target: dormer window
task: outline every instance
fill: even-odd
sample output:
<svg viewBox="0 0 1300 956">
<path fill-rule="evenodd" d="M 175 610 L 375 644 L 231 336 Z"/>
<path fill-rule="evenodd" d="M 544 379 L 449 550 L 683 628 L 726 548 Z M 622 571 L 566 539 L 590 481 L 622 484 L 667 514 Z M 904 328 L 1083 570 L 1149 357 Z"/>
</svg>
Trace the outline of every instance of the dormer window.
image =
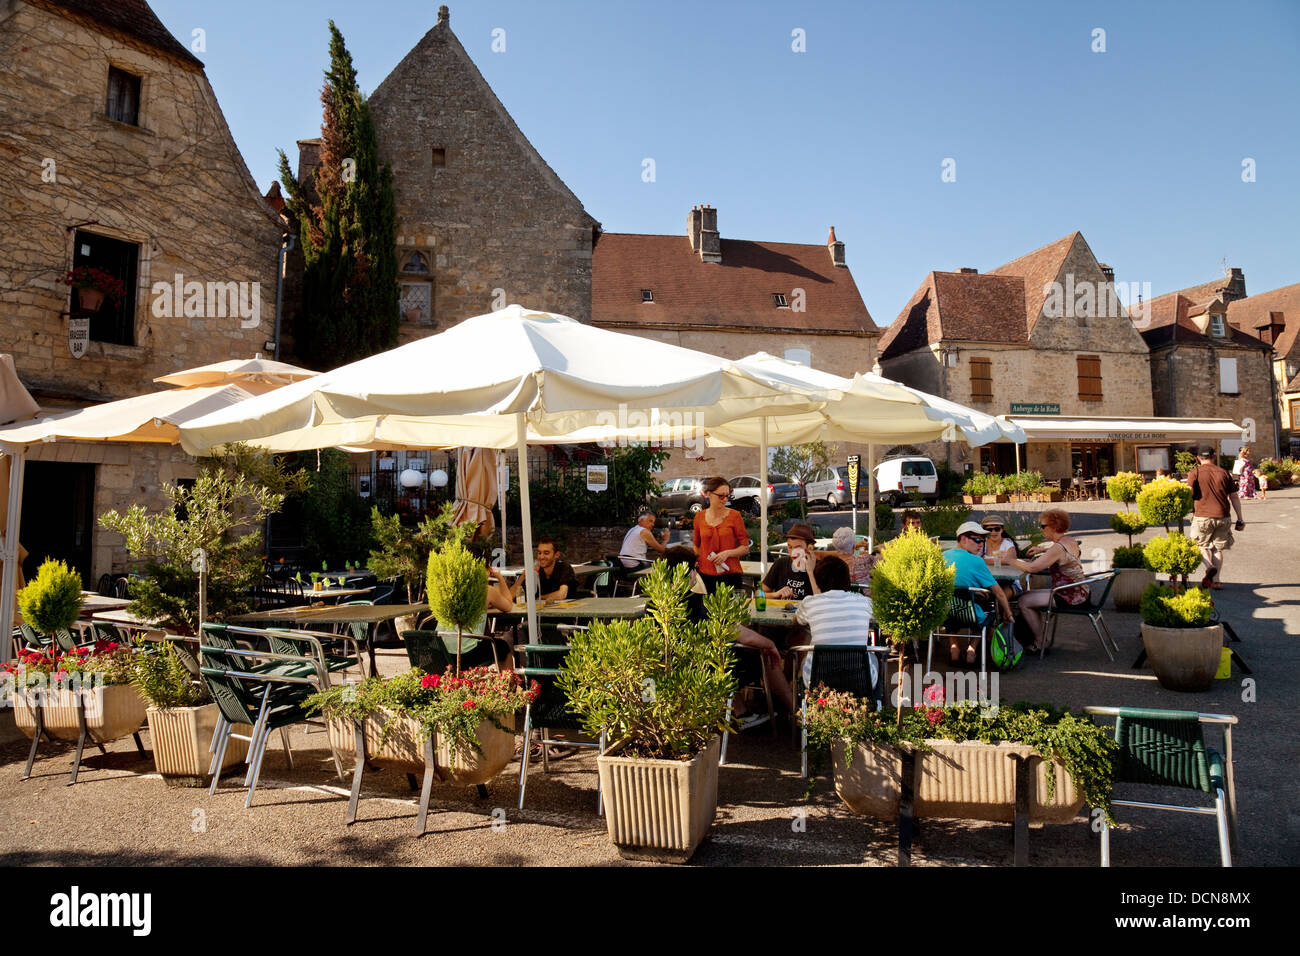
<svg viewBox="0 0 1300 956">
<path fill-rule="evenodd" d="M 109 119 L 138 127 L 141 78 L 118 68 L 109 66 L 105 114 Z"/>
<path fill-rule="evenodd" d="M 1210 333 L 1213 337 L 1226 337 L 1226 326 L 1225 317 L 1221 314 L 1211 314 L 1209 323 Z"/>
<path fill-rule="evenodd" d="M 652 290 L 648 289 L 641 289 L 641 299 L 642 303 L 653 303 L 654 299 Z"/>
<path fill-rule="evenodd" d="M 778 308 L 788 308 L 788 305 L 786 297 L 784 293 L 777 292 L 772 294 L 775 306 Z"/>
</svg>

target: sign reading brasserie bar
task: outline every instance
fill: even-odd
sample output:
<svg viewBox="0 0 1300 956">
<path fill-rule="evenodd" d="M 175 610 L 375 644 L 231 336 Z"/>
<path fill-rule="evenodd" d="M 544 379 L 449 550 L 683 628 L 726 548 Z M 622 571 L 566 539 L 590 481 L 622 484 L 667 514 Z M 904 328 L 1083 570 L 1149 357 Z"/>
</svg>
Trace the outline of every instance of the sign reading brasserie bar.
<svg viewBox="0 0 1300 956">
<path fill-rule="evenodd" d="M 1010 414 L 1015 415 L 1019 414 L 1028 415 L 1060 415 L 1060 403 L 1034 403 L 1012 402 L 1010 406 Z"/>
</svg>

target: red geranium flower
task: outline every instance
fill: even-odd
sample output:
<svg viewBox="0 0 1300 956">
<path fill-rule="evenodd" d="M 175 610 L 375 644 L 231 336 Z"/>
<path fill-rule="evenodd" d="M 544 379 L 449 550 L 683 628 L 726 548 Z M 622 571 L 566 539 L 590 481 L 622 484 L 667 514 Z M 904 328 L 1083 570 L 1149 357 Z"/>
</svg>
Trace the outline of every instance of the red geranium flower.
<svg viewBox="0 0 1300 956">
<path fill-rule="evenodd" d="M 441 679 L 440 675 L 432 675 L 426 675 L 422 678 L 421 685 L 423 689 L 438 689 Z"/>
<path fill-rule="evenodd" d="M 464 701 L 462 706 L 466 709 L 474 709 L 476 706 L 475 701 L 471 700 Z"/>
</svg>

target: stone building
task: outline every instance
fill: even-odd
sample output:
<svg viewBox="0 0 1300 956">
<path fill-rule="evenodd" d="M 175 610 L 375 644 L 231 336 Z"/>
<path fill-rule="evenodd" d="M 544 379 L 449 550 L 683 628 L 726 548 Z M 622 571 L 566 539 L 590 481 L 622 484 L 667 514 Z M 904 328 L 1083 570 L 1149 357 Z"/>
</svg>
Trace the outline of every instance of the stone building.
<svg viewBox="0 0 1300 956">
<path fill-rule="evenodd" d="M 1236 330 L 1256 338 L 1270 347 L 1275 392 L 1280 452 L 1284 454 L 1300 454 L 1300 403 L 1296 402 L 1295 387 L 1300 371 L 1300 284 L 1295 284 L 1229 302 L 1227 309 L 1227 323 Z"/>
<path fill-rule="evenodd" d="M 491 89 L 451 29 L 448 8 L 443 6 L 434 25 L 368 98 L 382 161 L 392 169 L 396 201 L 402 320 L 401 344 L 441 331 L 465 319 L 514 303 L 587 321 L 590 317 L 592 249 L 600 227 L 527 139 Z M 299 181 L 319 164 L 319 139 L 299 141 Z"/>
<path fill-rule="evenodd" d="M 1141 333 L 1151 352 L 1152 396 L 1156 415 L 1187 418 L 1204 417 L 1230 418 L 1252 433 L 1258 455 L 1272 455 L 1276 450 L 1275 386 L 1271 375 L 1270 345 L 1232 325 L 1228 318 L 1232 307 L 1246 301 L 1244 275 L 1240 269 L 1233 269 L 1222 279 L 1160 296 L 1148 302 Z M 1221 442 L 1222 454 L 1234 455 L 1242 443 L 1238 439 Z"/>
<path fill-rule="evenodd" d="M 831 230 L 826 245 L 721 238 L 717 208 L 698 206 L 689 211 L 685 236 L 603 233 L 596 246 L 593 261 L 591 322 L 599 327 L 642 336 L 732 359 L 763 351 L 846 377 L 873 369 L 878 332 L 845 262 L 845 246 Z M 758 473 L 757 451 L 745 448 L 708 448 L 703 459 L 688 458 L 684 449 L 674 449 L 661 474 L 673 477 Z M 839 456 L 859 451 L 865 457 L 866 449 L 844 444 Z"/>
<path fill-rule="evenodd" d="M 44 407 L 74 407 L 155 390 L 154 377 L 184 368 L 258 353 L 272 334 L 281 222 L 262 199 L 239 153 L 199 60 L 161 24 L 144 0 L 3 0 L 0 5 L 0 241 L 7 254 L 0 266 L 0 351 L 13 353 L 18 374 Z M 47 554 L 69 559 L 89 581 L 125 559 L 117 538 L 94 528 L 93 516 L 132 501 L 162 508 L 161 482 L 194 474 L 194 463 L 179 452 L 56 444 L 33 450 L 27 473 L 22 537 L 33 565 Z M 62 280 L 70 269 L 95 266 L 122 282 L 126 295 L 91 311 Z"/>
<path fill-rule="evenodd" d="M 1153 415 L 1148 348 L 1115 293 L 1113 270 L 1099 263 L 1081 233 L 1076 232 L 984 274 L 973 268 L 930 272 L 879 342 L 880 362 L 885 376 L 992 415 L 1036 415 L 1071 418 L 1145 417 Z M 1123 439 L 1109 438 L 1030 442 L 1021 465 L 1052 479 L 1113 473 L 1121 464 Z M 1014 448 L 1003 444 L 972 450 L 959 443 L 929 445 L 927 453 L 958 471 L 981 467 L 1006 473 L 1015 469 Z"/>
</svg>

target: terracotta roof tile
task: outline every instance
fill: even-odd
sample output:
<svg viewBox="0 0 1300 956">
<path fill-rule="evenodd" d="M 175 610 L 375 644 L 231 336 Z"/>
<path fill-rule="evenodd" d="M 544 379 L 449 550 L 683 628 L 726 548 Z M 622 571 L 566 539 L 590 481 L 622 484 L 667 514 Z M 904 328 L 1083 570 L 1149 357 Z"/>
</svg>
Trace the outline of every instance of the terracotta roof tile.
<svg viewBox="0 0 1300 956">
<path fill-rule="evenodd" d="M 1198 308 L 1203 312 L 1205 305 L 1195 306 L 1179 293 L 1174 293 L 1151 300 L 1152 320 L 1140 333 L 1150 349 L 1172 344 L 1201 345 L 1222 344 L 1226 342 L 1249 348 L 1265 347 L 1258 339 L 1228 325 L 1228 335 L 1224 338 L 1217 338 L 1201 331 L 1192 318 Z"/>
<path fill-rule="evenodd" d="M 192 67 L 203 70 L 203 63 L 194 56 L 191 51 L 171 34 L 144 0 L 31 0 L 31 2 L 84 22 L 104 32 L 111 33 Z"/>
<path fill-rule="evenodd" d="M 1236 301 L 1228 305 L 1227 321 L 1244 333 L 1256 338 L 1260 338 L 1259 326 L 1268 324 L 1271 311 L 1283 313 L 1284 330 L 1273 347 L 1277 356 L 1290 356 L 1300 334 L 1300 282 Z"/>
<path fill-rule="evenodd" d="M 989 271 L 989 275 L 1016 276 L 1023 278 L 1025 294 L 1023 304 L 1026 332 L 1031 332 L 1042 310 L 1047 294 L 1044 289 L 1049 283 L 1056 281 L 1064 261 L 1075 241 L 1082 238 L 1078 231 Z"/>
<path fill-rule="evenodd" d="M 686 236 L 603 233 L 594 247 L 592 267 L 592 322 L 599 325 L 773 329 L 794 328 L 816 331 L 875 335 L 878 331 L 847 268 L 833 266 L 829 249 L 820 245 L 721 239 L 721 263 L 702 263 Z M 790 302 L 796 288 L 804 290 L 805 312 L 777 308 L 772 294 L 784 292 Z M 642 303 L 642 289 L 652 290 L 654 303 Z"/>
</svg>

